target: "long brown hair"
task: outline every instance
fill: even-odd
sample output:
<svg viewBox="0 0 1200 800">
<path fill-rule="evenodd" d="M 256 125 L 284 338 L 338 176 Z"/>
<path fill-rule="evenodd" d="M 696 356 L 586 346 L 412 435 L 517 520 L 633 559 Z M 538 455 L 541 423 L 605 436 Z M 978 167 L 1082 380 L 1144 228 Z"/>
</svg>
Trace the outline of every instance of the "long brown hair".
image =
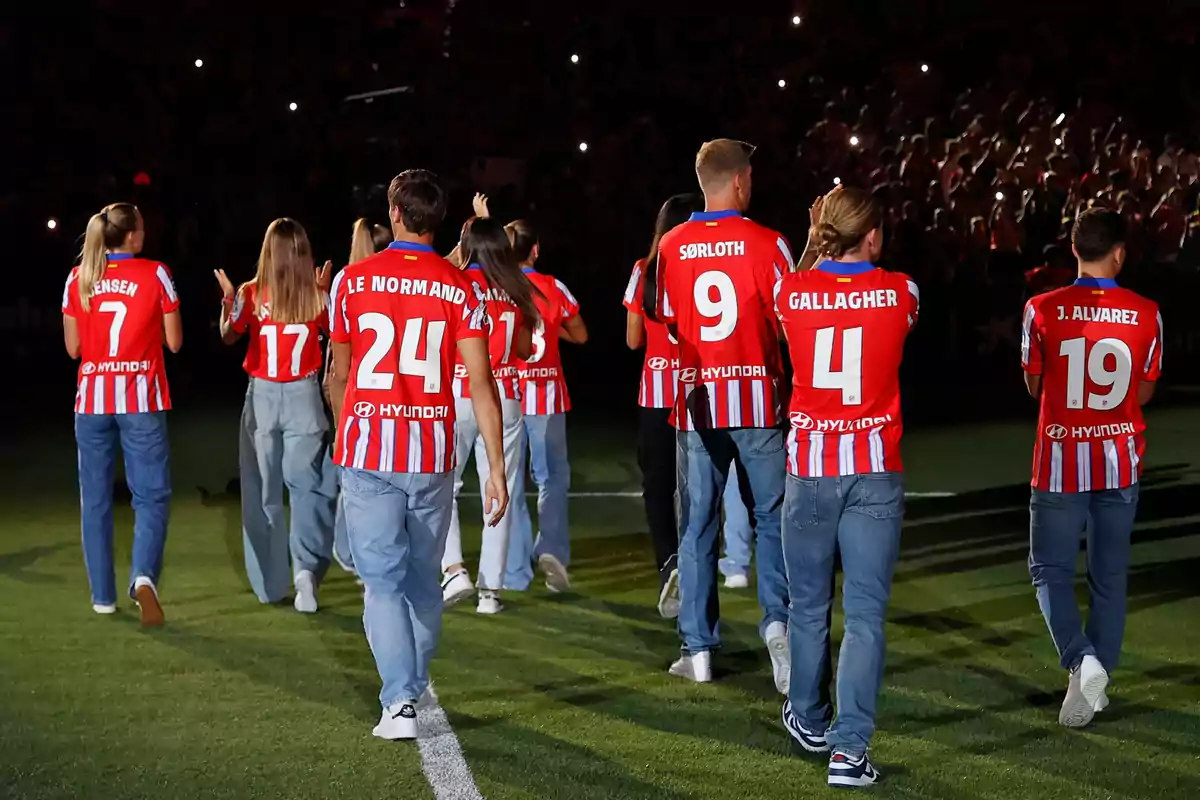
<svg viewBox="0 0 1200 800">
<path fill-rule="evenodd" d="M 650 249 L 643 268 L 643 314 L 652 321 L 657 321 L 661 318 L 657 307 L 658 295 L 658 261 L 659 245 L 661 238 L 676 227 L 687 221 L 693 213 L 703 209 L 703 198 L 699 195 L 692 193 L 673 195 L 662 206 L 656 219 L 655 230 Z"/>
<path fill-rule="evenodd" d="M 95 284 L 103 277 L 107 264 L 107 252 L 125 245 L 128 236 L 138 230 L 139 211 L 132 203 L 122 202 L 106 206 L 101 212 L 92 216 L 87 225 L 80 257 L 78 276 L 80 301 L 84 310 L 89 310 Z"/>
<path fill-rule="evenodd" d="M 462 251 L 465 264 L 478 264 L 484 273 L 490 287 L 503 291 L 514 303 L 530 326 L 535 326 L 541 318 L 534 301 L 534 293 L 538 291 L 523 272 L 516 251 L 511 247 L 506 228 L 491 218 L 476 218 L 469 223 L 463 236 Z"/>
<path fill-rule="evenodd" d="M 534 227 L 529 221 L 521 219 L 510 222 L 505 228 L 513 250 L 519 263 L 523 265 L 531 263 L 533 252 L 539 241 Z"/>
<path fill-rule="evenodd" d="M 351 243 L 350 258 L 348 263 L 356 263 L 382 251 L 394 240 L 390 229 L 380 224 L 370 224 L 366 218 L 359 218 L 354 224 Z"/>
<path fill-rule="evenodd" d="M 250 284 L 255 287 L 255 313 L 261 315 L 264 301 L 269 303 L 271 321 L 283 323 L 306 323 L 317 319 L 326 308 L 326 300 L 317 285 L 315 268 L 310 244 L 306 231 L 301 224 L 289 217 L 274 220 L 268 227 L 262 245 L 255 278 L 240 288 L 243 293 Z"/>
</svg>

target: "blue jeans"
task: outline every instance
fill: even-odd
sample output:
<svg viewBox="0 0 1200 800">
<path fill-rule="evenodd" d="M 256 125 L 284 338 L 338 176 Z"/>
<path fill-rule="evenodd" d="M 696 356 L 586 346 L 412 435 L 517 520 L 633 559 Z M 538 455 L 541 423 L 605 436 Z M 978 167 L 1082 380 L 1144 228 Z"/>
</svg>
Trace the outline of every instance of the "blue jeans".
<svg viewBox="0 0 1200 800">
<path fill-rule="evenodd" d="M 384 708 L 403 702 L 416 703 L 429 684 L 429 668 L 441 631 L 443 606 L 440 561 L 449 526 L 453 496 L 453 473 L 390 473 L 342 468 L 342 492 L 349 542 L 358 574 L 364 585 L 364 628 L 383 684 L 380 699 Z"/>
<path fill-rule="evenodd" d="M 83 551 L 94 604 L 111 605 L 117 601 L 113 556 L 113 489 L 118 443 L 123 452 L 126 478 L 131 494 L 135 519 L 129 593 L 138 577 L 146 577 L 157 585 L 162 569 L 171 494 L 169 451 L 165 412 L 110 415 L 76 414 L 75 421 L 78 454 Z"/>
<path fill-rule="evenodd" d="M 319 582 L 331 562 L 337 497 L 326 492 L 327 421 L 320 387 L 315 377 L 291 382 L 275 382 L 252 377 L 245 399 L 239 444 L 244 555 L 248 580 L 261 603 L 277 603 L 289 594 L 293 574 L 310 570 Z M 284 487 L 288 491 L 290 525 L 284 514 Z"/>
<path fill-rule="evenodd" d="M 334 532 L 332 553 L 334 558 L 343 569 L 353 573 L 353 559 L 350 549 L 340 488 L 340 469 L 332 460 L 332 446 L 326 452 L 322 467 L 322 494 L 328 498 L 332 498 L 335 505 Z"/>
<path fill-rule="evenodd" d="M 719 648 L 717 577 L 719 507 L 732 470 L 746 478 L 746 493 L 753 505 L 759 601 L 764 613 L 760 634 L 770 623 L 787 621 L 787 583 L 780 536 L 780 515 L 783 502 L 786 461 L 783 432 L 778 429 L 741 428 L 720 430 L 679 432 L 677 455 L 681 534 L 678 559 L 681 604 L 678 625 L 685 653 L 694 653 Z"/>
<path fill-rule="evenodd" d="M 1131 536 L 1139 498 L 1139 487 L 1134 485 L 1123 489 L 1073 493 L 1054 493 L 1033 489 L 1030 506 L 1031 514 L 1029 567 L 1039 604 L 1065 669 L 1074 669 L 1085 655 L 1094 655 L 1109 672 L 1117 667 L 1124 633 L 1127 595 L 1127 574 L 1130 562 Z M 1074 580 L 1080 541 L 1086 530 L 1087 564 L 1090 605 L 1088 623 L 1084 630 L 1074 590 Z"/>
<path fill-rule="evenodd" d="M 518 481 L 521 495 L 512 497 L 510 508 L 515 515 L 510 540 L 504 589 L 526 590 L 533 579 L 532 563 L 541 554 L 553 555 L 566 566 L 570 563 L 570 549 L 567 508 L 570 483 L 570 466 L 568 456 L 565 413 L 545 415 L 528 415 L 524 417 L 529 446 L 529 465 L 534 482 L 538 488 L 538 514 L 539 532 L 535 543 L 532 531 L 532 524 L 524 492 L 524 481 Z"/>
<path fill-rule="evenodd" d="M 788 477 L 784 516 L 783 548 L 788 570 L 790 596 L 789 639 L 792 672 L 788 698 L 806 730 L 825 733 L 831 749 L 857 758 L 867 750 L 875 729 L 876 700 L 882 683 L 885 655 L 885 618 L 899 547 L 904 506 L 903 476 L 899 472 L 839 477 L 809 478 Z M 834 587 L 835 554 L 840 551 L 843 574 L 844 633 L 839 659 L 836 685 L 837 717 L 833 724 L 829 693 L 831 655 L 829 634 Z"/>
<path fill-rule="evenodd" d="M 738 478 L 736 471 L 731 469 L 723 497 L 724 522 L 723 533 L 725 557 L 720 560 L 719 567 L 721 574 L 726 576 L 746 574 L 749 570 L 751 560 L 753 532 L 750 522 L 748 507 L 741 494 L 740 484 L 744 482 Z"/>
</svg>

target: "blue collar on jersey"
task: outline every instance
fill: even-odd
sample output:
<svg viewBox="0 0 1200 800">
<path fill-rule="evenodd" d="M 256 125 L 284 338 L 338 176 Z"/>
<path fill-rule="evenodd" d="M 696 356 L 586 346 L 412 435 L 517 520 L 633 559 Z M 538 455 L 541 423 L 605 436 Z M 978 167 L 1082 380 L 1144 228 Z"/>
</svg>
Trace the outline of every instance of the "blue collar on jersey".
<svg viewBox="0 0 1200 800">
<path fill-rule="evenodd" d="M 1115 279 L 1103 278 L 1096 278 L 1088 276 L 1081 276 L 1073 284 L 1077 286 L 1092 288 L 1118 288 L 1118 284 Z"/>
<path fill-rule="evenodd" d="M 420 243 L 404 241 L 393 241 L 388 245 L 388 249 L 395 250 L 408 250 L 422 252 L 434 253 L 435 251 L 432 246 Z"/>
<path fill-rule="evenodd" d="M 722 211 L 713 211 L 695 212 L 690 216 L 689 221 L 702 221 L 706 222 L 735 217 L 742 217 L 742 212 L 735 210 L 724 210 Z"/>
<path fill-rule="evenodd" d="M 531 274 L 537 272 L 534 267 L 523 267 L 521 271 L 525 274 Z"/>
<path fill-rule="evenodd" d="M 472 263 L 467 266 L 466 270 L 478 271 L 482 270 L 481 264 L 476 263 Z"/>
<path fill-rule="evenodd" d="M 856 275 L 865 273 L 876 269 L 875 265 L 870 262 L 835 262 L 826 260 L 819 263 L 816 268 L 821 271 L 839 275 Z"/>
<path fill-rule="evenodd" d="M 136 257 L 130 253 L 108 253 L 105 258 L 109 261 L 118 261 L 129 260 Z"/>
</svg>

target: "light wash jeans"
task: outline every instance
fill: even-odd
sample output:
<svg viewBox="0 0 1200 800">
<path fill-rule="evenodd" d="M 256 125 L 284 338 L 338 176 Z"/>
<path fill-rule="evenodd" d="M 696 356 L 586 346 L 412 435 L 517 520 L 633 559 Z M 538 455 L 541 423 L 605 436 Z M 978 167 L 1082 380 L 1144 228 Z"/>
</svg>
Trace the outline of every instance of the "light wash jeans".
<svg viewBox="0 0 1200 800">
<path fill-rule="evenodd" d="M 731 469 L 723 497 L 724 521 L 723 525 L 724 555 L 718 564 L 721 575 L 728 576 L 747 574 L 751 563 L 753 532 L 750 522 L 749 511 L 741 493 L 740 485 L 743 481 L 739 479 L 735 469 Z"/>
<path fill-rule="evenodd" d="M 537 557 L 543 554 L 554 555 L 564 566 L 570 564 L 570 547 L 568 521 L 568 495 L 571 477 L 566 435 L 566 413 L 545 415 L 525 415 L 524 421 L 529 443 L 529 468 L 538 490 L 538 514 L 539 532 L 535 543 L 522 479 L 519 496 L 513 495 L 511 509 L 515 513 L 504 589 L 526 590 L 534 578 L 532 566 Z"/>
<path fill-rule="evenodd" d="M 355 565 L 364 586 L 364 629 L 382 681 L 381 703 L 384 708 L 403 702 L 415 704 L 429 684 L 429 667 L 440 635 L 443 605 L 439 567 L 453 505 L 453 473 L 390 473 L 342 468 L 342 491 L 349 541 Z"/>
<path fill-rule="evenodd" d="M 336 499 L 324 489 L 328 423 L 318 380 L 314 377 L 290 382 L 278 382 L 251 378 L 243 410 L 240 443 L 242 517 L 245 563 L 250 584 L 261 603 L 275 603 L 288 595 L 293 574 L 308 570 L 320 581 L 328 567 L 332 553 Z M 285 520 L 283 490 L 288 487 L 291 525 Z"/>
<path fill-rule="evenodd" d="M 677 434 L 681 534 L 678 561 L 680 576 L 680 609 L 678 624 L 685 654 L 706 651 L 720 647 L 717 578 L 719 507 L 732 470 L 745 475 L 754 509 L 758 598 L 764 614 L 759 634 L 772 622 L 786 622 L 788 611 L 787 584 L 780 537 L 780 515 L 783 502 L 786 461 L 783 432 L 779 429 L 740 428 L 703 431 L 685 431 Z"/>
<path fill-rule="evenodd" d="M 83 552 L 94 605 L 113 605 L 117 600 L 113 553 L 113 488 L 118 444 L 123 452 L 126 478 L 131 494 L 135 517 L 131 568 L 128 591 L 132 597 L 133 585 L 138 577 L 147 577 L 157 585 L 162 570 L 171 495 L 168 442 L 165 411 L 127 414 L 76 414 L 75 431 L 77 440 Z"/>
<path fill-rule="evenodd" d="M 783 547 L 788 571 L 791 608 L 788 623 L 791 670 L 789 697 L 794 712 L 808 731 L 825 733 L 830 749 L 857 758 L 867 751 L 875 729 L 876 702 L 882 681 L 885 657 L 885 618 L 899 546 L 904 508 L 903 476 L 898 472 L 837 477 L 803 478 L 788 476 L 784 513 Z M 844 633 L 839 657 L 836 684 L 837 716 L 834 722 L 829 693 L 831 664 L 830 626 L 834 587 L 835 555 L 840 552 L 843 575 Z"/>
<path fill-rule="evenodd" d="M 458 498 L 463 485 L 462 475 L 473 452 L 480 486 L 480 498 L 490 473 L 485 444 L 480 432 L 471 399 L 458 398 L 456 402 L 456 434 L 457 464 L 454 476 L 454 505 L 442 565 L 443 569 L 464 562 L 458 506 Z M 510 508 L 495 527 L 488 527 L 486 523 L 489 516 L 486 507 L 483 511 L 484 524 L 477 584 L 480 589 L 497 591 L 503 589 L 513 515 Z M 503 443 L 507 489 L 510 497 L 516 496 L 518 483 L 523 483 L 526 439 L 521 402 L 516 400 L 501 399 L 503 426 Z"/>
<path fill-rule="evenodd" d="M 1032 490 L 1029 567 L 1039 604 L 1065 669 L 1075 669 L 1086 654 L 1095 656 L 1110 673 L 1117 667 L 1124 634 L 1127 602 L 1127 576 L 1131 554 L 1131 538 L 1139 497 L 1139 487 L 1135 485 L 1121 489 L 1074 493 L 1056 493 Z M 1075 595 L 1074 581 L 1080 541 L 1086 530 L 1087 577 L 1090 599 L 1089 617 L 1085 631 Z"/>
<path fill-rule="evenodd" d="M 340 468 L 332 460 L 332 445 L 327 451 L 323 466 L 322 493 L 327 497 L 336 498 L 336 504 L 333 547 L 333 557 L 342 568 L 350 573 L 354 573 L 353 559 L 350 549 L 345 520 L 344 505 L 341 495 L 340 484 Z"/>
</svg>

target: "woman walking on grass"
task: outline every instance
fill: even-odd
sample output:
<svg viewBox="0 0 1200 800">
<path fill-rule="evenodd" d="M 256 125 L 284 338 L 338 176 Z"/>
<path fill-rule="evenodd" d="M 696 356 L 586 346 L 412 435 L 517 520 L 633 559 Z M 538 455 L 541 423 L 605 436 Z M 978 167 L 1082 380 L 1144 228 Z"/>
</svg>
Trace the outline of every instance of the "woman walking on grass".
<svg viewBox="0 0 1200 800">
<path fill-rule="evenodd" d="M 78 447 L 83 549 L 95 613 L 108 615 L 118 610 L 113 558 L 113 488 L 118 445 L 122 451 L 135 516 L 132 563 L 128 594 L 138 605 L 143 626 L 157 626 L 165 622 L 156 587 L 162 569 L 171 493 L 166 416 L 171 404 L 162 350 L 164 345 L 178 353 L 183 341 L 178 297 L 169 269 L 159 262 L 140 258 L 145 236 L 143 218 L 134 204 L 120 203 L 107 206 L 88 222 L 79 265 L 69 274 L 63 296 L 64 341 L 69 356 L 81 360 L 75 406 L 75 428 Z"/>
</svg>

